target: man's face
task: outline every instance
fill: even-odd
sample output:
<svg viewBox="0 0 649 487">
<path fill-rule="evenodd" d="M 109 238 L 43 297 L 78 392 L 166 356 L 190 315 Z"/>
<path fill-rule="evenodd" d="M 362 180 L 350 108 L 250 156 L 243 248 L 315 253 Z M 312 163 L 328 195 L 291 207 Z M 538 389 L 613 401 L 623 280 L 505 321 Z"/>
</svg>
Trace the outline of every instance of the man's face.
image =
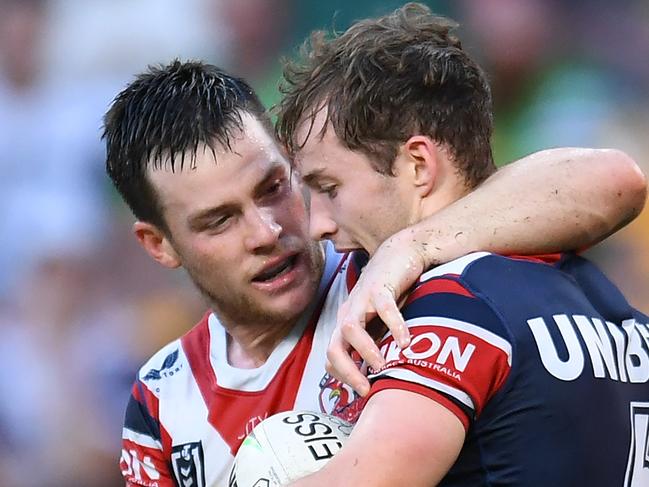
<svg viewBox="0 0 649 487">
<path fill-rule="evenodd" d="M 216 310 L 225 318 L 240 322 L 259 320 L 284 322 L 295 318 L 308 306 L 316 291 L 323 264 L 322 248 L 309 238 L 306 210 L 299 182 L 291 179 L 290 166 L 275 142 L 258 120 L 244 114 L 244 135 L 238 133 L 230 148 L 217 151 L 216 162 L 210 149 L 198 149 L 195 168 L 184 167 L 182 171 L 154 170 L 148 174 L 157 192 L 169 230 L 168 240 L 178 260 L 204 294 L 208 296 Z"/>
<path fill-rule="evenodd" d="M 402 179 L 377 172 L 371 165 L 368 157 L 343 147 L 330 125 L 323 137 L 318 136 L 327 115 L 324 109 L 317 116 L 310 135 L 303 147 L 296 155 L 295 164 L 310 191 L 310 234 L 315 239 L 330 239 L 338 251 L 343 251 L 363 248 L 371 254 L 386 238 L 411 223 L 412 207 L 412 197 Z M 297 141 L 304 142 L 310 129 L 309 122 L 304 122 L 298 130 Z"/>
</svg>

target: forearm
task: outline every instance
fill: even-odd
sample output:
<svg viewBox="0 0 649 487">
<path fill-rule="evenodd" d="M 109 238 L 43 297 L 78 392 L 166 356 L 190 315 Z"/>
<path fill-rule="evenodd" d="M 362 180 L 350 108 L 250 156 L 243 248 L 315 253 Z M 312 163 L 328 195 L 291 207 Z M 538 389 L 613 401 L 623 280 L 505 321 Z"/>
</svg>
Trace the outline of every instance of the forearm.
<svg viewBox="0 0 649 487">
<path fill-rule="evenodd" d="M 342 449 L 318 472 L 288 485 L 292 487 L 354 486 L 391 487 L 395 486 L 430 487 L 438 484 L 456 460 L 464 441 L 465 431 L 460 420 L 446 408 L 428 397 L 401 389 L 385 389 L 370 398 L 352 432 Z"/>
<path fill-rule="evenodd" d="M 620 151 L 607 150 L 563 148 L 542 151 L 528 156 L 501 169 L 471 193 L 421 222 L 395 235 L 396 239 L 414 240 L 420 251 L 424 268 L 451 260 L 472 251 L 483 250 L 499 253 L 546 253 L 580 248 L 596 243 L 625 225 L 639 214 L 646 199 L 646 179 L 633 160 Z"/>
</svg>

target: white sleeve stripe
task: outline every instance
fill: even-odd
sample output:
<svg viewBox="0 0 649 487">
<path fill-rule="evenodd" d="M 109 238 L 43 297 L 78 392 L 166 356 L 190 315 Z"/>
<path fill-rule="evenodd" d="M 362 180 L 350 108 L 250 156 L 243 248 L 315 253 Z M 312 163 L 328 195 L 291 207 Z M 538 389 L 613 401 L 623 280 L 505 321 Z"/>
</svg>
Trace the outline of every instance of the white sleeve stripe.
<svg viewBox="0 0 649 487">
<path fill-rule="evenodd" d="M 160 442 L 151 437 L 147 435 L 142 434 L 127 428 L 123 428 L 122 433 L 122 439 L 130 441 L 142 446 L 159 450 L 162 450 L 162 446 Z"/>
<path fill-rule="evenodd" d="M 502 350 L 506 354 L 508 365 L 511 366 L 512 358 L 512 348 L 510 343 L 506 340 L 484 328 L 473 324 L 462 321 L 444 317 L 431 316 L 419 317 L 406 320 L 406 325 L 410 328 L 421 326 L 443 327 L 461 331 L 471 334 Z M 384 337 L 384 339 L 391 335 L 389 331 Z"/>
<path fill-rule="evenodd" d="M 419 281 L 424 282 L 434 277 L 441 276 L 447 274 L 462 274 L 466 267 L 474 261 L 491 254 L 487 252 L 475 252 L 470 254 L 469 254 L 445 264 L 437 266 L 421 275 Z"/>
<path fill-rule="evenodd" d="M 376 374 L 372 374 L 367 377 L 370 379 L 375 379 L 383 377 L 392 378 L 422 385 L 446 394 L 453 397 L 474 411 L 475 411 L 474 403 L 469 395 L 460 390 L 429 378 L 424 377 L 410 370 L 393 368 L 384 370 Z"/>
</svg>

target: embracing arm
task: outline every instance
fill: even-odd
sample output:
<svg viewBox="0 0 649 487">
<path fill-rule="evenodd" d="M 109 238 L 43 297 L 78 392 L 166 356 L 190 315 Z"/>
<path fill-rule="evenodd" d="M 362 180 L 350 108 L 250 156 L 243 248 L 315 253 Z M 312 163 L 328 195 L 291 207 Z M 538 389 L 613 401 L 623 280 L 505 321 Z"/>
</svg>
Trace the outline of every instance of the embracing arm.
<svg viewBox="0 0 649 487">
<path fill-rule="evenodd" d="M 348 300 L 339 310 L 338 323 L 328 353 L 328 371 L 364 395 L 370 386 L 348 355 L 349 348 L 353 348 L 376 369 L 384 363 L 374 342 L 364 331 L 365 322 L 378 314 L 388 326 L 401 346 L 408 345 L 408 332 L 395 302 L 416 280 L 425 269 L 477 250 L 508 254 L 534 254 L 576 249 L 595 244 L 634 219 L 643 208 L 647 189 L 645 177 L 633 160 L 621 151 L 604 149 L 561 148 L 540 151 L 502 168 L 468 195 L 415 225 L 395 234 L 380 246 L 362 273 Z"/>
<path fill-rule="evenodd" d="M 645 203 L 647 187 L 646 179 L 634 161 L 621 151 L 606 149 L 561 148 L 540 151 L 508 165 L 498 171 L 477 189 L 435 215 L 404 231 L 418 244 L 424 268 L 443 263 L 475 250 L 486 250 L 498 253 L 544 253 L 575 249 L 595 244 L 628 223 L 639 214 Z"/>
<path fill-rule="evenodd" d="M 369 399 L 358 421 L 345 445 L 321 470 L 290 485 L 294 487 L 320 487 L 324 485 L 371 485 L 375 487 L 400 485 L 429 487 L 438 483 L 454 463 L 463 445 L 465 430 L 460 420 L 446 408 L 425 396 L 405 390 L 389 389 L 378 392 Z"/>
</svg>

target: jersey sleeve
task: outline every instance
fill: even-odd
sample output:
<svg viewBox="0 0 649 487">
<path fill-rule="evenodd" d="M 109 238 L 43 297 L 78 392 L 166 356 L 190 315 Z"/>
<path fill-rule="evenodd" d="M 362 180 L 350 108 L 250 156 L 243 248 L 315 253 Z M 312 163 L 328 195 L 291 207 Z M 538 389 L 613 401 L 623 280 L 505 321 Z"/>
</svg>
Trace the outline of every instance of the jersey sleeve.
<svg viewBox="0 0 649 487">
<path fill-rule="evenodd" d="M 158 412 L 158 400 L 141 381 L 136 380 L 127 407 L 122 435 L 122 451 L 120 461 L 120 467 L 127 487 L 137 486 L 154 487 L 175 487 L 176 485 L 169 467 L 170 463 L 163 444 L 163 437 L 164 433 L 157 418 Z"/>
<path fill-rule="evenodd" d="M 401 310 L 411 334 L 411 345 L 402 351 L 389 333 L 381 340 L 380 348 L 387 364 L 379 370 L 370 370 L 369 378 L 371 382 L 370 396 L 384 389 L 403 389 L 427 396 L 443 405 L 458 417 L 466 429 L 480 413 L 486 404 L 503 385 L 511 370 L 512 346 L 508 331 L 502 320 L 488 303 L 468 290 L 457 277 L 439 276 L 419 284 L 411 294 Z"/>
</svg>

